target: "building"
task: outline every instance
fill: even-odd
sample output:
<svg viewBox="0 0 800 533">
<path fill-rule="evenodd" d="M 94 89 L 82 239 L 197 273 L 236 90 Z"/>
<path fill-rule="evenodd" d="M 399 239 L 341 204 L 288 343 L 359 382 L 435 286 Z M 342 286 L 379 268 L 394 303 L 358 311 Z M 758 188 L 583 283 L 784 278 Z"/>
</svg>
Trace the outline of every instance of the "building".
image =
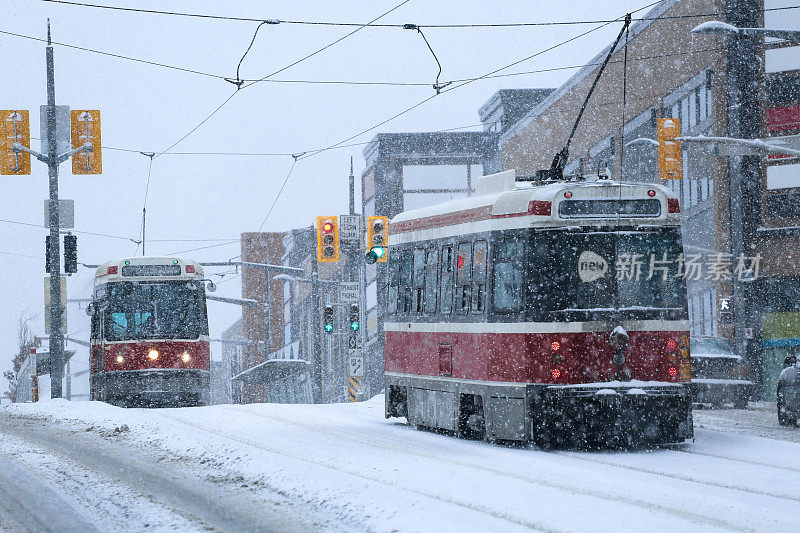
<svg viewBox="0 0 800 533">
<path fill-rule="evenodd" d="M 362 172 L 362 212 L 365 217 L 376 215 L 392 217 L 402 211 L 433 205 L 469 195 L 474 189 L 474 179 L 494 170 L 499 162 L 497 147 L 499 134 L 492 131 L 474 132 L 385 133 L 377 134 L 363 150 L 367 168 Z M 365 307 L 366 343 L 364 348 L 366 372 L 362 385 L 366 397 L 380 393 L 383 387 L 383 338 L 382 327 L 386 305 L 386 262 L 366 266 L 366 303 Z"/>
<path fill-rule="evenodd" d="M 690 32 L 703 21 L 720 20 L 744 27 L 761 26 L 762 15 L 769 25 L 786 27 L 788 11 L 763 11 L 780 5 L 770 1 L 664 0 L 630 26 L 626 63 L 622 43 L 615 51 L 593 95 L 575 135 L 564 174 L 583 176 L 607 168 L 613 178 L 625 181 L 659 182 L 658 159 L 652 143 L 627 144 L 638 138 L 655 139 L 657 118 L 680 118 L 681 135 L 751 137 L 797 133 L 800 126 L 800 55 L 785 43 L 760 44 L 752 61 L 745 61 L 731 40 Z M 738 351 L 746 356 L 754 379 L 762 384 L 762 393 L 774 399 L 774 379 L 785 354 L 800 345 L 800 303 L 795 295 L 800 291 L 800 263 L 793 253 L 800 244 L 800 167 L 790 158 L 768 159 L 760 156 L 721 157 L 709 146 L 683 143 L 683 179 L 665 182 L 681 197 L 685 257 L 695 256 L 704 269 L 700 275 L 688 278 L 690 320 L 692 335 L 721 335 L 735 340 Z M 577 114 L 611 45 L 500 134 L 500 149 L 503 168 L 530 175 L 549 167 L 555 154 L 564 147 Z M 740 307 L 736 325 L 718 315 L 719 302 L 731 297 Z M 734 93 L 745 102 L 740 106 L 731 98 Z M 628 81 L 623 110 L 623 80 Z"/>
<path fill-rule="evenodd" d="M 244 339 L 250 342 L 243 347 L 241 371 L 231 377 L 241 382 L 242 394 L 241 399 L 244 403 L 269 401 L 268 388 L 268 378 L 264 364 L 267 356 L 283 347 L 282 283 L 274 279 L 276 272 L 267 273 L 262 269 L 242 265 L 242 298 L 254 300 L 259 303 L 259 307 L 243 307 L 241 330 Z M 280 265 L 283 252 L 283 238 L 285 234 L 281 232 L 267 232 L 263 233 L 241 233 L 241 262 L 274 265 Z"/>
</svg>

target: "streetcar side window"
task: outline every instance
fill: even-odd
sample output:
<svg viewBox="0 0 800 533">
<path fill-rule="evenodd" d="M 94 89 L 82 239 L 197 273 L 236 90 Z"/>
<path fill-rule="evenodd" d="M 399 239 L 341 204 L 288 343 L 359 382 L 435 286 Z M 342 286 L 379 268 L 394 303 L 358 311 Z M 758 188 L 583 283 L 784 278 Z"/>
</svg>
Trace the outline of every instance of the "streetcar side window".
<svg viewBox="0 0 800 533">
<path fill-rule="evenodd" d="M 422 313 L 423 308 L 424 290 L 424 279 L 426 254 L 424 249 L 415 249 L 413 252 L 413 268 L 412 291 L 412 313 Z"/>
<path fill-rule="evenodd" d="M 456 284 L 457 288 L 456 297 L 456 310 L 461 313 L 469 312 L 472 289 L 471 284 L 471 268 L 472 264 L 471 257 L 471 243 L 459 243 L 456 264 Z"/>
<path fill-rule="evenodd" d="M 523 260 L 524 246 L 522 241 L 499 241 L 495 247 L 495 258 L 493 266 L 493 306 L 496 310 L 505 311 L 516 311 L 522 308 L 523 280 Z"/>
<path fill-rule="evenodd" d="M 410 250 L 401 251 L 400 272 L 400 289 L 401 311 L 404 313 L 410 313 L 411 309 L 412 273 L 413 275 L 412 266 L 413 256 Z"/>
<path fill-rule="evenodd" d="M 425 266 L 425 284 L 424 309 L 425 313 L 436 313 L 437 297 L 436 299 L 438 275 L 437 269 L 438 265 L 438 252 L 435 247 L 427 251 L 427 258 Z"/>
<path fill-rule="evenodd" d="M 487 245 L 486 241 L 479 241 L 474 244 L 472 257 L 473 269 L 472 275 L 473 279 L 472 304 L 472 311 L 478 313 L 482 312 L 485 308 L 485 287 L 487 271 Z"/>
<path fill-rule="evenodd" d="M 397 312 L 398 305 L 399 275 L 399 261 L 396 253 L 389 256 L 389 257 L 387 306 L 387 311 L 389 314 L 393 314 Z"/>
<path fill-rule="evenodd" d="M 444 246 L 442 249 L 441 274 L 440 299 L 440 309 L 441 313 L 447 315 L 452 312 L 453 294 L 453 246 Z"/>
</svg>

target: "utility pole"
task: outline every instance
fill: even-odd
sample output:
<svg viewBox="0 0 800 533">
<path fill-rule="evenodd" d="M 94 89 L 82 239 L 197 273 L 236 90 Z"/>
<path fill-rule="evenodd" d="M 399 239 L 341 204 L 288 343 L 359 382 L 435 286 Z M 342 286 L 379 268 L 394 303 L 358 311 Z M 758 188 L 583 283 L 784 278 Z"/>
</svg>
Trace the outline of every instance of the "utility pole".
<svg viewBox="0 0 800 533">
<path fill-rule="evenodd" d="M 726 37 L 726 58 L 727 120 L 728 136 L 743 139 L 758 139 L 761 135 L 762 116 L 760 93 L 761 70 L 760 47 L 760 37 L 756 35 L 736 35 Z M 728 165 L 730 180 L 730 228 L 731 250 L 734 262 L 742 255 L 754 256 L 754 239 L 760 220 L 760 179 L 761 157 L 756 155 L 731 156 Z M 738 353 L 742 354 L 755 374 L 757 381 L 761 382 L 760 350 L 754 339 L 746 339 L 745 329 L 753 326 L 754 332 L 760 330 L 753 299 L 752 282 L 743 282 L 734 276 L 732 280 L 734 304 L 734 341 Z M 739 27 L 756 27 L 761 25 L 759 6 L 757 0 L 725 0 L 726 23 Z M 756 338 L 761 335 L 753 333 Z"/>
<path fill-rule="evenodd" d="M 312 343 L 312 360 L 314 403 L 323 403 L 322 360 L 322 342 L 321 344 L 322 330 L 320 324 L 320 287 L 318 271 L 318 260 L 315 253 L 312 258 L 311 289 L 311 313 L 313 334 L 311 335 Z"/>
<path fill-rule="evenodd" d="M 62 398 L 62 380 L 64 372 L 64 344 L 62 328 L 62 317 L 60 283 L 61 276 L 59 218 L 58 167 L 59 163 L 57 149 L 55 88 L 54 83 L 54 61 L 49 19 L 48 18 L 46 56 L 47 84 L 47 105 L 46 112 L 48 149 L 47 158 L 49 181 L 49 215 L 50 237 L 51 244 L 49 261 L 51 266 L 50 285 L 51 300 L 50 315 L 51 333 L 49 341 L 49 348 L 51 364 L 51 398 Z"/>
</svg>

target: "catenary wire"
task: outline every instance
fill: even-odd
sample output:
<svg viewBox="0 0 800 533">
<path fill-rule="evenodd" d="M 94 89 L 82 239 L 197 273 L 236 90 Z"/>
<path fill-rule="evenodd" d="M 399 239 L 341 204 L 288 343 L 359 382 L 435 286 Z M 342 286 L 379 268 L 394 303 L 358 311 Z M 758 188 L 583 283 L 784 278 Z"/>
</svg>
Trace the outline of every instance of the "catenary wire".
<svg viewBox="0 0 800 533">
<path fill-rule="evenodd" d="M 115 235 L 71 229 L 69 230 L 64 230 L 72 233 L 89 235 L 122 240 L 134 242 L 138 242 L 133 238 Z M 32 227 L 47 229 L 47 226 L 38 224 L 24 222 L 5 219 L 0 219 L 0 223 L 4 223 Z"/>
<path fill-rule="evenodd" d="M 365 86 L 414 87 L 431 87 L 429 82 L 412 82 L 369 80 L 322 80 L 300 79 L 261 79 L 262 82 L 278 84 L 295 84 Z M 54 44 L 131 61 L 148 64 L 154 66 L 177 70 L 225 80 L 225 76 L 198 71 L 168 64 L 131 57 L 57 42 L 52 42 Z M 488 75 L 483 76 L 482 79 L 498 78 L 518 76 L 555 71 L 581 68 L 595 64 L 556 67 L 527 71 Z M 705 49 L 693 50 L 635 58 L 629 58 L 629 61 L 636 61 L 679 56 L 689 54 L 723 50 L 723 48 L 709 48 Z M 1 34 L 30 39 L 42 42 L 47 40 L 16 33 L 0 30 Z M 442 83 L 458 83 L 470 80 L 475 78 L 450 79 Z M 104 149 L 135 152 L 141 152 L 140 150 L 106 147 Z M 197 155 L 192 152 L 178 152 L 170 151 L 170 155 Z M 257 79 L 242 79 L 243 82 L 253 82 Z M 270 155 L 292 155 L 287 153 L 278 153 Z M 610 61 L 614 63 L 619 61 Z"/>
<path fill-rule="evenodd" d="M 205 19 L 244 22 L 259 22 L 273 24 L 282 24 L 320 26 L 358 27 L 363 23 L 351 22 L 269 19 L 168 11 L 83 3 L 65 0 L 42 0 L 46 2 L 73 6 L 149 14 L 165 15 Z M 579 20 L 506 23 L 471 23 L 449 24 L 414 24 L 420 28 L 441 29 L 498 28 L 535 27 L 569 25 L 582 25 L 615 22 L 615 20 L 601 20 Z M 631 21 L 696 18 L 723 15 L 723 13 L 705 13 L 701 14 L 674 15 L 663 17 L 634 17 Z M 369 26 L 375 28 L 391 28 L 398 29 L 403 28 L 405 24 L 384 24 L 370 24 Z M 800 6 L 786 6 L 773 8 L 765 8 L 760 11 L 776 11 L 800 8 Z"/>
<path fill-rule="evenodd" d="M 241 89 L 245 89 L 292 67 L 322 52 L 344 40 L 358 32 L 366 26 L 394 11 L 409 2 L 411 0 L 403 0 L 400 4 L 381 14 L 367 23 L 341 37 L 289 64 L 255 81 L 237 87 L 235 91 L 229 96 L 198 124 L 166 149 L 158 153 L 157 157 L 159 157 L 173 148 L 191 135 L 209 120 L 227 104 Z"/>
</svg>

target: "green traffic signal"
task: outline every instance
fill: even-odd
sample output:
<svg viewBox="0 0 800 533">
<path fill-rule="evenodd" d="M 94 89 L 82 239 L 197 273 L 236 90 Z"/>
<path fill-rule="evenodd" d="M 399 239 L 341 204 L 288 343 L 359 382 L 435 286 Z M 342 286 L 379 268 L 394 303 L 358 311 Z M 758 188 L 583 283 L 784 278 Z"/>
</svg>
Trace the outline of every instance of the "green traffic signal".
<svg viewBox="0 0 800 533">
<path fill-rule="evenodd" d="M 351 328 L 353 331 L 357 331 L 359 328 L 359 324 L 358 322 L 355 322 L 351 323 Z"/>
<path fill-rule="evenodd" d="M 325 328 L 324 326 L 325 331 L 329 333 L 333 331 L 333 325 L 329 323 L 330 324 L 325 324 Z"/>
<path fill-rule="evenodd" d="M 386 248 L 379 246 L 374 246 L 366 253 L 365 260 L 368 264 L 373 264 L 377 262 L 381 257 L 383 257 L 386 252 Z"/>
</svg>

